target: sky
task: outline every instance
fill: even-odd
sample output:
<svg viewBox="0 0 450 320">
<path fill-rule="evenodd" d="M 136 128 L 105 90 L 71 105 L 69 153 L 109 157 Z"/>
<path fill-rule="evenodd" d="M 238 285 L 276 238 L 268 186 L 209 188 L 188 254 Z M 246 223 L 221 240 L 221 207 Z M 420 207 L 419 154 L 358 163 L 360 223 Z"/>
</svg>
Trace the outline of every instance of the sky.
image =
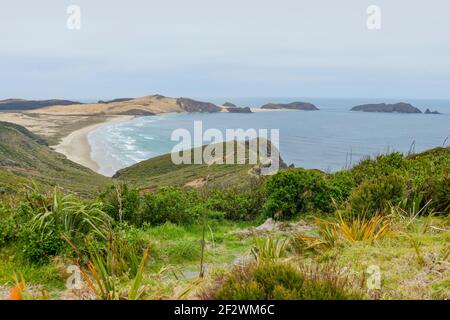
<svg viewBox="0 0 450 320">
<path fill-rule="evenodd" d="M 424 98 L 445 99 L 450 97 L 450 2 L 446 0 L 423 1 L 419 0 L 309 0 L 130 0 L 126 1 L 110 0 L 0 0 L 0 99 L 13 97 L 31 99 L 61 98 L 84 100 L 142 96 L 155 93 L 177 97 L 349 97 Z M 381 11 L 381 30 L 370 30 L 367 26 L 367 7 L 377 5 Z M 67 27 L 67 20 L 72 16 L 66 12 L 69 5 L 77 5 L 80 9 L 81 28 L 72 30 Z"/>
</svg>

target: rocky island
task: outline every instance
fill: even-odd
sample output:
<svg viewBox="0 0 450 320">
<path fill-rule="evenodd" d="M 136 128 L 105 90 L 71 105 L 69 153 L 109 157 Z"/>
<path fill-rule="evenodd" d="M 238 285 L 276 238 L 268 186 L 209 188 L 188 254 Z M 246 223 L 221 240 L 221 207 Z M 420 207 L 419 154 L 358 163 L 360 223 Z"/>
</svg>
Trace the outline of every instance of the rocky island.
<svg viewBox="0 0 450 320">
<path fill-rule="evenodd" d="M 437 115 L 441 114 L 439 111 L 435 110 L 436 111 L 431 111 L 431 110 L 427 108 L 425 112 L 425 114 L 435 114 Z"/>
<path fill-rule="evenodd" d="M 225 102 L 223 105 L 223 107 L 236 107 L 238 106 L 230 102 Z"/>
<path fill-rule="evenodd" d="M 376 112 L 399 113 L 423 113 L 419 109 L 407 103 L 403 103 L 389 104 L 382 103 L 378 104 L 369 104 L 361 105 L 353 107 L 350 111 Z"/>
<path fill-rule="evenodd" d="M 252 113 L 252 110 L 248 107 L 224 107 L 225 111 L 231 113 Z"/>
<path fill-rule="evenodd" d="M 276 104 L 272 103 L 266 104 L 261 107 L 261 109 L 272 110 L 280 109 L 295 110 L 314 111 L 319 110 L 316 106 L 310 103 L 302 102 L 291 102 L 293 103 L 283 104 Z"/>
<path fill-rule="evenodd" d="M 223 111 L 223 112 L 236 113 L 253 113 L 250 107 L 241 107 L 236 105 L 236 104 L 230 102 L 226 102 L 222 105 Z"/>
</svg>

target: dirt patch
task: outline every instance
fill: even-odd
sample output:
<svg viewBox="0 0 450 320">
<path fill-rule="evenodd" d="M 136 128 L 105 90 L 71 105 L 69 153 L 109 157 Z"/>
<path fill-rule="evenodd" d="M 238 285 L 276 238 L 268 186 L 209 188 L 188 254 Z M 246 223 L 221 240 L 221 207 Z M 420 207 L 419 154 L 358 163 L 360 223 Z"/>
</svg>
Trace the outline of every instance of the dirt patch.
<svg viewBox="0 0 450 320">
<path fill-rule="evenodd" d="M 262 236 L 272 234 L 290 234 L 300 232 L 298 233 L 303 233 L 312 229 L 314 227 L 308 224 L 304 221 L 292 222 L 278 222 L 269 217 L 264 223 L 257 227 L 252 227 L 244 229 L 239 229 L 228 232 L 227 235 L 236 235 L 241 238 L 245 238 L 253 236 Z"/>
<path fill-rule="evenodd" d="M 201 177 L 202 178 L 198 178 L 186 183 L 184 186 L 184 187 L 188 187 L 199 188 L 203 187 L 206 183 L 207 182 L 205 178 Z"/>
</svg>

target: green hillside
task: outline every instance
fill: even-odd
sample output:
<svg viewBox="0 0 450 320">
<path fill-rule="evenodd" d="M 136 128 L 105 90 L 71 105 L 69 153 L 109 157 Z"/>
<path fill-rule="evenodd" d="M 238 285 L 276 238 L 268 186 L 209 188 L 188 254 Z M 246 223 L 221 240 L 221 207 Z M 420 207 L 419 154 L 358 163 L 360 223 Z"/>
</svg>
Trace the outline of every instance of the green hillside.
<svg viewBox="0 0 450 320">
<path fill-rule="evenodd" d="M 163 186 L 177 186 L 182 187 L 187 185 L 198 186 L 202 186 L 207 178 L 208 180 L 208 186 L 215 188 L 222 188 L 231 186 L 238 187 L 244 187 L 249 185 L 251 181 L 251 177 L 255 175 L 255 165 L 248 164 L 248 148 L 246 154 L 246 164 L 239 165 L 231 164 L 211 165 L 203 164 L 199 165 L 189 164 L 185 164 L 177 165 L 172 162 L 171 154 L 167 154 L 150 159 L 121 170 L 117 172 L 114 178 L 123 181 L 128 182 L 140 188 L 151 190 Z"/>
<path fill-rule="evenodd" d="M 0 189 L 3 193 L 7 193 L 17 191 L 22 184 L 30 183 L 29 179 L 33 179 L 38 185 L 47 186 L 57 186 L 81 194 L 88 195 L 97 190 L 103 187 L 108 183 L 109 179 L 97 174 L 90 170 L 69 160 L 64 156 L 54 151 L 48 147 L 46 141 L 20 126 L 10 123 L 4 122 L 0 122 Z"/>
</svg>

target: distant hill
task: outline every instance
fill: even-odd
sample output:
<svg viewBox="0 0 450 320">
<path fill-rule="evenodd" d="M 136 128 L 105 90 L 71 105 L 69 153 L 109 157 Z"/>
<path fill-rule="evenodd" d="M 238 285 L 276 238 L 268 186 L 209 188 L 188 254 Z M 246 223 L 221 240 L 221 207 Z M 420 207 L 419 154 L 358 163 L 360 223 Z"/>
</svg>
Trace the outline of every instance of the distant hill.
<svg viewBox="0 0 450 320">
<path fill-rule="evenodd" d="M 294 110 L 315 111 L 320 109 L 311 103 L 303 102 L 291 102 L 293 103 L 283 104 L 278 104 L 272 103 L 266 104 L 261 107 L 261 109 L 283 109 Z"/>
<path fill-rule="evenodd" d="M 376 112 L 401 113 L 423 113 L 419 109 L 407 103 L 402 103 L 390 104 L 380 103 L 378 104 L 368 104 L 356 106 L 351 109 L 351 111 Z"/>
<path fill-rule="evenodd" d="M 105 100 L 99 100 L 98 103 L 101 104 L 105 104 L 121 102 L 132 100 L 134 99 L 132 98 L 120 98 L 116 99 L 110 100 L 103 101 Z"/>
<path fill-rule="evenodd" d="M 141 162 L 124 169 L 118 171 L 112 179 L 116 179 L 129 182 L 143 189 L 152 190 L 162 186 L 201 186 L 205 181 L 208 176 L 208 185 L 213 188 L 232 187 L 245 187 L 249 185 L 254 177 L 259 176 L 259 171 L 260 163 L 256 165 L 252 164 L 248 164 L 248 144 L 245 144 L 246 154 L 246 164 L 215 164 L 211 165 L 203 164 L 189 164 L 175 165 L 172 161 L 171 154 L 167 154 L 147 160 Z M 226 148 L 224 143 L 224 150 L 228 153 L 224 157 L 224 163 L 227 157 L 236 155 L 236 144 L 234 150 L 231 146 L 231 152 Z M 280 167 L 285 169 L 286 165 L 280 157 Z"/>
<path fill-rule="evenodd" d="M 33 110 L 33 113 L 54 115 L 122 115 L 126 114 L 133 115 L 149 115 L 167 113 L 196 112 L 219 112 L 223 109 L 212 103 L 199 101 L 186 98 L 173 98 L 160 95 L 151 95 L 138 98 L 123 98 L 106 101 L 99 101 L 98 103 L 86 104 L 62 105 L 55 105 Z"/>
<path fill-rule="evenodd" d="M 0 122 L 0 192 L 12 192 L 16 191 L 21 183 L 29 182 L 29 178 L 33 179 L 38 184 L 46 187 L 59 186 L 64 189 L 84 195 L 89 195 L 107 184 L 111 180 L 69 160 L 64 156 L 54 151 L 47 145 L 46 141 L 37 136 L 26 129 L 18 125 L 6 122 Z"/>
<path fill-rule="evenodd" d="M 32 110 L 57 105 L 62 106 L 80 104 L 82 103 L 74 101 L 66 100 L 55 99 L 49 100 L 35 100 L 13 99 L 7 99 L 5 100 L 0 100 L 0 110 Z"/>
</svg>

